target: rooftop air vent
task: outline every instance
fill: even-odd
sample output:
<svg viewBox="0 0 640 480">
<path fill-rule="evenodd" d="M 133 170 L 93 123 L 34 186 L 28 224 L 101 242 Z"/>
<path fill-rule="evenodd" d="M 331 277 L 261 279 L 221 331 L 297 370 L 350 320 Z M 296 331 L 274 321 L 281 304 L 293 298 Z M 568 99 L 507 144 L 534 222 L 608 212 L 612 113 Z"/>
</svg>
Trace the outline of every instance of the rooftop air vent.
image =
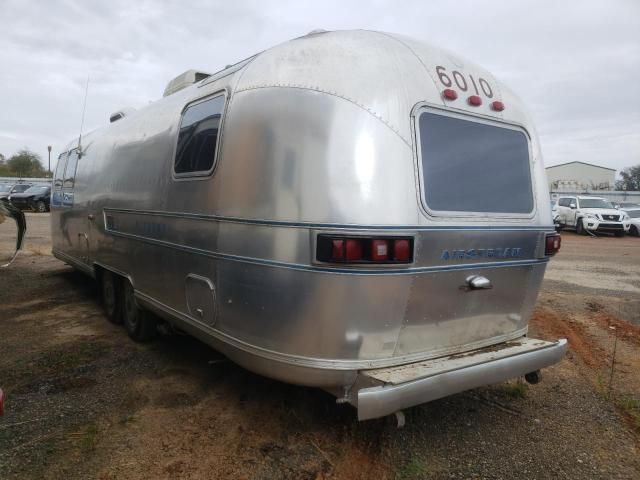
<svg viewBox="0 0 640 480">
<path fill-rule="evenodd" d="M 203 80 L 212 75 L 205 72 L 201 72 L 194 70 L 188 70 L 175 78 L 169 82 L 165 89 L 163 96 L 164 97 L 168 96 L 178 91 Z"/>
<path fill-rule="evenodd" d="M 109 118 L 111 124 L 129 115 L 135 111 L 135 109 L 130 107 L 126 108 L 123 108 L 112 113 Z"/>
<path fill-rule="evenodd" d="M 316 34 L 328 33 L 328 31 L 324 29 L 315 29 L 311 31 L 305 36 L 318 35 Z"/>
</svg>

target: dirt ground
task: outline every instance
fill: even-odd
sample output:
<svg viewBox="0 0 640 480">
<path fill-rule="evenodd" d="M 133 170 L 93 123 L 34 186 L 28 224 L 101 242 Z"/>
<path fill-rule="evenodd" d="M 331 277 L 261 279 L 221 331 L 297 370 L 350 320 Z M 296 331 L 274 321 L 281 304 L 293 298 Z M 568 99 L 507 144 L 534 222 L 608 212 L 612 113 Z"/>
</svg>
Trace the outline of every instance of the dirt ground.
<svg viewBox="0 0 640 480">
<path fill-rule="evenodd" d="M 640 479 L 640 238 L 591 238 L 563 232 L 563 250 L 551 262 L 531 325 L 531 334 L 550 339 L 568 337 L 571 351 L 561 363 L 545 370 L 542 383 L 532 386 L 516 381 L 470 391 L 407 410 L 407 427 L 398 430 L 390 418 L 357 423 L 352 407 L 339 405 L 323 391 L 287 385 L 251 374 L 194 339 L 184 336 L 163 337 L 145 346 L 131 342 L 123 330 L 104 319 L 94 283 L 50 255 L 48 214 L 28 214 L 29 229 L 26 250 L 9 269 L 0 269 L 0 384 L 7 396 L 5 417 L 0 417 L 0 479 L 228 479 L 356 479 L 555 478 Z M 12 240 L 9 225 L 0 225 L 0 250 L 8 251 Z"/>
</svg>

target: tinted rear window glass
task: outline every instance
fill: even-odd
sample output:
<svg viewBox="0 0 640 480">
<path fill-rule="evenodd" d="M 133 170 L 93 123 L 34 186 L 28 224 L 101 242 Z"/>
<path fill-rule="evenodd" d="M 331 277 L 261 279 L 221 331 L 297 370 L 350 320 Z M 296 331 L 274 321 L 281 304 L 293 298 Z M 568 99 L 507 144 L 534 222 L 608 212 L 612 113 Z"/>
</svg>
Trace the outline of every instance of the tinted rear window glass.
<svg viewBox="0 0 640 480">
<path fill-rule="evenodd" d="M 176 174 L 200 173 L 207 173 L 212 169 L 214 162 L 219 128 L 224 105 L 224 96 L 218 96 L 191 106 L 185 110 L 181 122 L 175 160 L 175 170 Z"/>
<path fill-rule="evenodd" d="M 525 214 L 534 210 L 529 161 L 528 141 L 521 131 L 425 112 L 419 116 L 419 128 L 421 148 L 421 156 L 425 201 L 430 209 L 438 211 L 465 212 L 507 213 Z"/>
</svg>

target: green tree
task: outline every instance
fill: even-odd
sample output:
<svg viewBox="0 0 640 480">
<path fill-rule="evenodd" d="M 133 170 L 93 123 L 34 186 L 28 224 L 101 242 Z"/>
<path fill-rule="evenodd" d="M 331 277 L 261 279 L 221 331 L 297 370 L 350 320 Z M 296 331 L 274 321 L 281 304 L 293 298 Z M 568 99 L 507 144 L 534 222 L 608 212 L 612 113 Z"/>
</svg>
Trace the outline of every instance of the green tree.
<svg viewBox="0 0 640 480">
<path fill-rule="evenodd" d="M 26 149 L 23 149 L 18 152 L 7 161 L 7 166 L 14 175 L 20 177 L 33 177 L 44 176 L 45 172 L 39 155 Z"/>
<path fill-rule="evenodd" d="M 616 190 L 636 191 L 640 191 L 640 165 L 635 165 L 637 166 L 629 167 L 624 169 L 620 172 L 621 180 L 616 181 Z"/>
<path fill-rule="evenodd" d="M 9 174 L 11 174 L 10 170 L 6 164 L 6 160 L 4 155 L 0 153 L 0 177 L 8 176 L 12 176 Z"/>
</svg>

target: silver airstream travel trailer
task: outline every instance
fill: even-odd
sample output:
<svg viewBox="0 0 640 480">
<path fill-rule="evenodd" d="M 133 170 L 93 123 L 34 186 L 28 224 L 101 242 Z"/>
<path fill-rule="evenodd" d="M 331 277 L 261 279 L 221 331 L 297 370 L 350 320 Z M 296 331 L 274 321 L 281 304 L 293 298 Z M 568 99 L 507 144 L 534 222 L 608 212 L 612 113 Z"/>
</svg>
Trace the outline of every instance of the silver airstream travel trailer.
<svg viewBox="0 0 640 480">
<path fill-rule="evenodd" d="M 369 31 L 314 32 L 270 49 L 210 76 L 185 75 L 194 82 L 173 82 L 164 98 L 138 111 L 118 112 L 107 126 L 70 143 L 58 162 L 52 205 L 53 254 L 100 281 L 108 317 L 123 321 L 133 339 L 149 338 L 156 326 L 148 311 L 208 343 L 245 368 L 278 380 L 325 389 L 357 407 L 359 419 L 375 418 L 460 391 L 524 375 L 533 380 L 538 370 L 559 361 L 567 348 L 566 341 L 547 342 L 527 337 L 527 327 L 549 258 L 560 247 L 551 218 L 541 153 L 534 128 L 521 102 L 486 70 L 444 51 L 404 37 Z"/>
</svg>

